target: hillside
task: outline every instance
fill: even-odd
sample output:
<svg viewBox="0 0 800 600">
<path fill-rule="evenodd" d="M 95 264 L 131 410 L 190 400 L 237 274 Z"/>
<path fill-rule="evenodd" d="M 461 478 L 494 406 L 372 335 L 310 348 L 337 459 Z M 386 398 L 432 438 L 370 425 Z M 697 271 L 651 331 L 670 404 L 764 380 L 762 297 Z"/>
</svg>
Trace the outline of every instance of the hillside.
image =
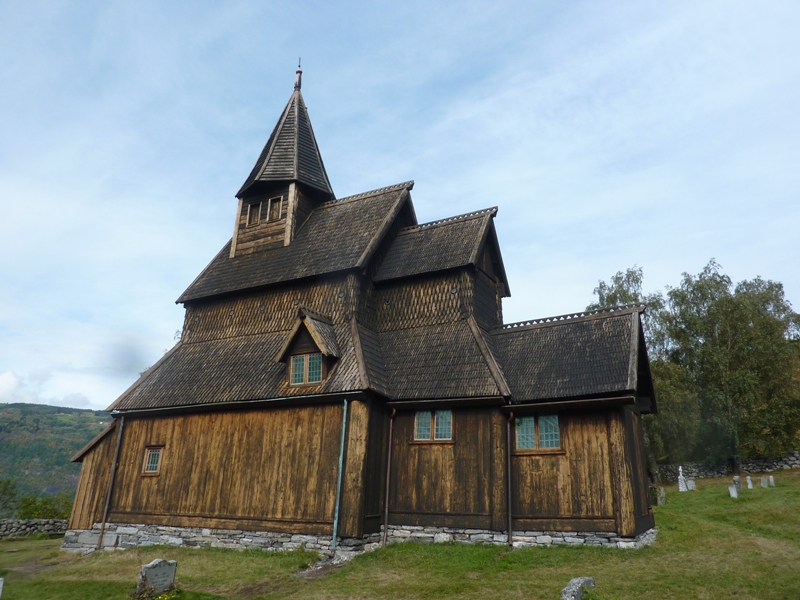
<svg viewBox="0 0 800 600">
<path fill-rule="evenodd" d="M 68 462 L 70 458 L 110 422 L 110 416 L 106 412 L 33 404 L 0 404 L 0 478 L 10 478 L 17 483 L 18 496 L 30 494 L 52 494 L 63 491 L 72 494 L 76 488 L 81 465 Z"/>
</svg>

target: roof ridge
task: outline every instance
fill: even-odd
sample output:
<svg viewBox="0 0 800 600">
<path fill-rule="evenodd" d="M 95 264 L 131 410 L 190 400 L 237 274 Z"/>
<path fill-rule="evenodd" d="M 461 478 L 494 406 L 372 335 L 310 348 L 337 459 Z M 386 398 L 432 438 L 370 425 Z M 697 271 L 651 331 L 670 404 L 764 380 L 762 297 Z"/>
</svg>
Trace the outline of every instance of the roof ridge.
<svg viewBox="0 0 800 600">
<path fill-rule="evenodd" d="M 316 208 L 322 208 L 332 206 L 352 200 L 361 199 L 366 197 L 404 188 L 410 190 L 414 187 L 414 180 L 410 180 L 405 182 L 384 187 L 337 199 L 332 200 L 319 204 Z"/>
<path fill-rule="evenodd" d="M 579 320 L 606 314 L 610 315 L 617 315 L 636 310 L 643 311 L 647 305 L 643 303 L 634 303 L 583 311 L 576 313 L 567 314 L 506 324 L 494 329 L 497 332 L 519 329 L 531 326 L 544 325 L 554 325 L 569 321 Z"/>
<path fill-rule="evenodd" d="M 436 226 L 445 225 L 466 220 L 488 214 L 496 214 L 498 210 L 496 206 L 454 216 L 425 223 L 409 226 L 401 229 L 399 233 L 431 228 Z"/>
</svg>

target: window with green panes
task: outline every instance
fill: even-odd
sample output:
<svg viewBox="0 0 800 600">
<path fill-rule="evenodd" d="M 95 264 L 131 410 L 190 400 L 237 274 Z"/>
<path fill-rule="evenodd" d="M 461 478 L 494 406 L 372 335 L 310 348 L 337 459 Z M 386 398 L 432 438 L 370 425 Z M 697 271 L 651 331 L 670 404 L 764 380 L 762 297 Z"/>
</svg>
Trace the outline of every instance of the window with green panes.
<svg viewBox="0 0 800 600">
<path fill-rule="evenodd" d="M 318 383 L 322 381 L 322 356 L 319 352 L 314 354 L 296 355 L 291 357 L 290 377 L 290 384 L 295 385 Z"/>
<path fill-rule="evenodd" d="M 520 417 L 516 419 L 516 446 L 517 450 L 541 449 L 555 449 L 560 448 L 560 436 L 558 418 L 558 414 L 548 415 L 530 416 Z"/>
<path fill-rule="evenodd" d="M 418 411 L 416 414 L 414 439 L 418 441 L 432 440 L 439 441 L 452 440 L 452 411 L 448 410 L 441 410 L 439 411 Z"/>
</svg>

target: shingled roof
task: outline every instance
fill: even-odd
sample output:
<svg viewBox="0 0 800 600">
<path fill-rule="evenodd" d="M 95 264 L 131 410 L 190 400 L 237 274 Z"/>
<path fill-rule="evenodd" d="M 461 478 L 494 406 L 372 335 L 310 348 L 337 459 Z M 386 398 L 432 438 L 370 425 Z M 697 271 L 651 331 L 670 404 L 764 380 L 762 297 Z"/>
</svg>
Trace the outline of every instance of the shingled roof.
<svg viewBox="0 0 800 600">
<path fill-rule="evenodd" d="M 177 302 L 183 302 L 354 268 L 361 268 L 366 265 L 403 205 L 408 200 L 413 181 L 349 197 L 324 203 L 315 208 L 289 245 L 230 258 L 230 241 L 226 244 L 207 267 L 180 297 Z"/>
<path fill-rule="evenodd" d="M 140 410 L 241 402 L 303 395 L 328 394 L 362 389 L 349 324 L 332 326 L 341 355 L 330 375 L 321 384 L 314 386 L 291 386 L 288 381 L 285 365 L 274 361 L 286 337 L 285 331 L 191 343 L 179 343 L 166 358 L 152 368 L 111 406 L 109 410 Z"/>
<path fill-rule="evenodd" d="M 522 402 L 597 396 L 612 393 L 635 392 L 637 385 L 637 361 L 639 353 L 639 314 L 644 310 L 644 306 L 631 306 L 562 316 L 506 325 L 492 332 L 492 338 L 515 402 Z"/>
<path fill-rule="evenodd" d="M 494 207 L 428 223 L 407 227 L 401 230 L 391 244 L 373 279 L 377 282 L 406 277 L 476 264 L 480 248 L 491 230 L 493 218 L 498 208 Z M 492 241 L 496 246 L 496 238 L 492 235 Z M 499 247 L 494 250 L 499 258 Z M 501 277 L 506 285 L 504 272 Z"/>
<path fill-rule="evenodd" d="M 293 92 L 282 114 L 250 174 L 235 196 L 242 197 L 249 188 L 258 182 L 281 181 L 298 181 L 334 196 L 316 141 L 304 101 L 300 89 L 300 69 L 298 69 L 298 79 Z"/>
</svg>

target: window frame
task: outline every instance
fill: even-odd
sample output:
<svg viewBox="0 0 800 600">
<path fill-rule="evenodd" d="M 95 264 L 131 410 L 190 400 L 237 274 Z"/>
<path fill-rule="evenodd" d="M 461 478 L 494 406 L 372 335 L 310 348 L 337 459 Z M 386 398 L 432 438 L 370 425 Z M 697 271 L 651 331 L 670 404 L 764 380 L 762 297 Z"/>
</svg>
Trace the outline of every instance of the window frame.
<svg viewBox="0 0 800 600">
<path fill-rule="evenodd" d="M 306 353 L 300 353 L 291 355 L 289 359 L 289 384 L 294 387 L 319 385 L 323 382 L 326 376 L 326 366 L 324 358 L 321 352 L 310 352 Z M 319 355 L 320 365 L 320 378 L 316 381 L 309 381 L 309 371 L 310 357 Z M 303 358 L 303 378 L 302 382 L 294 382 L 295 367 L 294 366 L 296 358 Z"/>
<path fill-rule="evenodd" d="M 271 198 L 267 201 L 267 205 L 266 222 L 269 223 L 276 222 L 281 220 L 282 210 L 283 196 L 278 196 Z M 278 206 L 278 213 L 276 218 L 272 219 L 272 207 L 276 202 Z"/>
<path fill-rule="evenodd" d="M 545 455 L 549 454 L 556 455 L 562 455 L 567 453 L 563 446 L 562 423 L 562 419 L 559 413 L 539 413 L 531 415 L 521 415 L 514 419 L 514 455 Z M 542 448 L 540 434 L 540 417 L 544 416 L 548 417 L 555 416 L 557 420 L 558 436 L 559 447 L 550 447 Z M 535 447 L 531 448 L 519 448 L 519 420 L 524 418 L 530 418 L 534 419 L 534 435 Z"/>
<path fill-rule="evenodd" d="M 444 409 L 440 410 L 423 410 L 415 411 L 413 426 L 413 435 L 410 444 L 454 444 L 454 428 L 453 411 L 450 409 Z M 437 418 L 437 413 L 449 413 L 449 438 L 437 438 L 436 426 Z M 421 413 L 428 413 L 431 417 L 429 438 L 418 438 L 418 418 Z"/>
<path fill-rule="evenodd" d="M 161 468 L 163 464 L 163 460 L 165 447 L 162 445 L 147 445 L 145 449 L 141 476 L 159 476 L 161 472 Z M 156 469 L 152 471 L 148 470 L 149 460 L 152 452 L 158 451 L 158 456 Z"/>
<path fill-rule="evenodd" d="M 252 227 L 257 225 L 260 223 L 262 206 L 263 202 L 259 202 L 249 203 L 248 208 L 246 219 L 246 227 Z M 255 219 L 253 221 L 253 215 L 255 215 Z M 256 208 L 257 206 L 257 210 L 253 210 Z"/>
</svg>

